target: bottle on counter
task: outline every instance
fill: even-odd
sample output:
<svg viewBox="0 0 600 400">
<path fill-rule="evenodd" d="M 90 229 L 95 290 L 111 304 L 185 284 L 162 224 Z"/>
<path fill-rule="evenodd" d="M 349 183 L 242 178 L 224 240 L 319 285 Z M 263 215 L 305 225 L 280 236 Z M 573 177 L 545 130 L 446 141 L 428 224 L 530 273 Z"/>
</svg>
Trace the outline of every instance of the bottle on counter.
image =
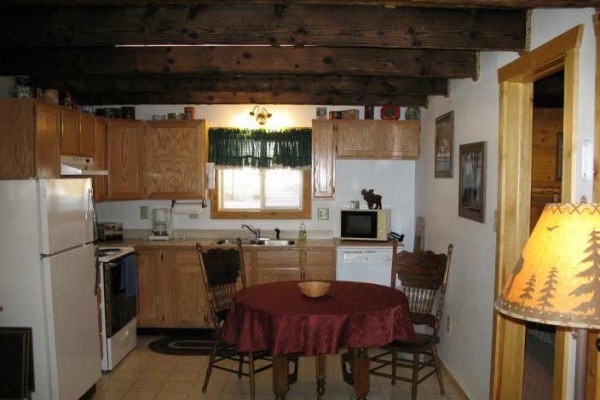
<svg viewBox="0 0 600 400">
<path fill-rule="evenodd" d="M 299 240 L 302 241 L 306 241 L 307 237 L 306 225 L 303 221 L 300 226 L 299 235 Z"/>
</svg>

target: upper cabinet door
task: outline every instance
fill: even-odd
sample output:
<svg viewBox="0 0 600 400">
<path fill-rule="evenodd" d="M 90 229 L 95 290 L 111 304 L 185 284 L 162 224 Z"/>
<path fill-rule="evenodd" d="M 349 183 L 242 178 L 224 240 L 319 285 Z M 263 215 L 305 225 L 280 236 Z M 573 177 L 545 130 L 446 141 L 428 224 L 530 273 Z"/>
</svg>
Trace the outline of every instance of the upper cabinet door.
<svg viewBox="0 0 600 400">
<path fill-rule="evenodd" d="M 94 162 L 97 168 L 102 169 L 107 169 L 106 148 L 106 138 L 107 124 L 106 120 L 100 117 L 94 117 Z M 107 176 L 100 175 L 94 177 L 94 190 L 95 200 L 98 202 L 104 201 L 108 199 L 107 190 Z"/>
<path fill-rule="evenodd" d="M 95 116 L 88 114 L 81 114 L 80 117 L 79 144 L 79 155 L 85 157 L 94 157 L 94 150 L 95 128 Z"/>
<path fill-rule="evenodd" d="M 312 129 L 312 150 L 313 198 L 333 198 L 335 191 L 335 140 L 334 125 L 329 121 L 313 120 Z"/>
<path fill-rule="evenodd" d="M 41 103 L 36 103 L 35 108 L 35 176 L 45 178 L 56 178 L 60 177 L 60 167 L 59 163 L 61 119 L 59 109 L 55 107 Z"/>
<path fill-rule="evenodd" d="M 79 156 L 79 113 L 76 111 L 62 109 L 60 110 L 61 116 L 61 154 L 64 155 Z"/>
<path fill-rule="evenodd" d="M 204 198 L 204 139 L 205 135 L 204 122 L 199 120 L 191 121 L 150 121 L 146 122 L 144 143 L 145 151 L 143 174 L 145 192 L 148 198 L 174 199 L 189 198 Z"/>
<path fill-rule="evenodd" d="M 381 158 L 415 159 L 419 157 L 420 149 L 420 121 L 412 120 L 408 121 L 378 121 L 379 133 L 381 140 Z"/>
<path fill-rule="evenodd" d="M 335 126 L 337 142 L 337 158 L 361 158 L 363 159 L 379 158 L 379 141 L 375 126 L 378 121 L 354 120 L 337 120 L 331 121 Z"/>
<path fill-rule="evenodd" d="M 144 152 L 143 131 L 144 127 L 143 122 L 134 120 L 109 120 L 107 131 L 107 164 L 109 173 L 108 178 L 108 195 L 110 200 L 131 199 L 139 199 L 144 198 L 144 193 L 142 181 L 141 161 Z"/>
</svg>

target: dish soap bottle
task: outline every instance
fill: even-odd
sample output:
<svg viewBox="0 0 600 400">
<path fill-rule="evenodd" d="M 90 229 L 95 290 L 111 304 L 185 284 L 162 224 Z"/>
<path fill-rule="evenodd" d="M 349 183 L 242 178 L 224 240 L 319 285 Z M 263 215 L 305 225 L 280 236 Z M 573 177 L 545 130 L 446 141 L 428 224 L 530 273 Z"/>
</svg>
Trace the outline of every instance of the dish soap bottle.
<svg viewBox="0 0 600 400">
<path fill-rule="evenodd" d="M 302 241 L 306 241 L 307 237 L 306 225 L 303 221 L 300 226 L 299 235 L 299 240 Z"/>
</svg>

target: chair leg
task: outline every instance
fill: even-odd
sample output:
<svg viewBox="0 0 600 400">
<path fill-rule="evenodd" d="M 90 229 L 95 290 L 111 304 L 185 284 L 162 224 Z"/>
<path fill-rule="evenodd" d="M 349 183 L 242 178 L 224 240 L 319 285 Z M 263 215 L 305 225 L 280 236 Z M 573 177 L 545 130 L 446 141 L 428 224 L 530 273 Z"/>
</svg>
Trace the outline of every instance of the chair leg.
<svg viewBox="0 0 600 400">
<path fill-rule="evenodd" d="M 413 352 L 413 366 L 412 377 L 411 394 L 411 398 L 412 400 L 416 400 L 417 394 L 418 379 L 419 363 L 419 353 L 417 352 Z"/>
<path fill-rule="evenodd" d="M 396 377 L 397 369 L 397 365 L 398 355 L 396 350 L 392 348 L 391 355 L 391 384 L 395 386 L 396 382 L 397 376 Z"/>
<path fill-rule="evenodd" d="M 445 394 L 445 391 L 442 378 L 440 367 L 440 363 L 436 347 L 434 344 L 432 347 L 432 352 L 433 360 L 435 367 L 435 369 L 441 394 Z"/>
<path fill-rule="evenodd" d="M 239 356 L 238 367 L 238 374 L 237 372 L 238 378 L 241 378 L 243 375 L 243 364 L 245 355 L 242 352 Z"/>
<path fill-rule="evenodd" d="M 254 356 L 252 352 L 248 352 L 249 364 L 249 369 L 250 391 L 250 398 L 251 400 L 255 400 L 255 377 L 254 360 Z"/>
<path fill-rule="evenodd" d="M 215 337 L 211 354 L 207 368 L 203 385 L 202 390 L 202 392 L 206 393 L 208 384 L 216 356 L 218 344 L 218 339 L 215 335 Z"/>
</svg>

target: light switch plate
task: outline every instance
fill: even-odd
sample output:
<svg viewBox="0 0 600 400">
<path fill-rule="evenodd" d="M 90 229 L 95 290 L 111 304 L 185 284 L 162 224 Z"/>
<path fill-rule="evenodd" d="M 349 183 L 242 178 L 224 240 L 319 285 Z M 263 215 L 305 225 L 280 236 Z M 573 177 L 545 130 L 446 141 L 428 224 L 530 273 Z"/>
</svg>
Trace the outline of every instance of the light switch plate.
<svg viewBox="0 0 600 400">
<path fill-rule="evenodd" d="M 148 218 L 148 206 L 140 206 L 140 219 L 143 220 L 147 220 Z"/>
<path fill-rule="evenodd" d="M 329 220 L 329 209 L 327 208 L 319 208 L 317 211 L 317 219 L 320 220 Z"/>
</svg>

